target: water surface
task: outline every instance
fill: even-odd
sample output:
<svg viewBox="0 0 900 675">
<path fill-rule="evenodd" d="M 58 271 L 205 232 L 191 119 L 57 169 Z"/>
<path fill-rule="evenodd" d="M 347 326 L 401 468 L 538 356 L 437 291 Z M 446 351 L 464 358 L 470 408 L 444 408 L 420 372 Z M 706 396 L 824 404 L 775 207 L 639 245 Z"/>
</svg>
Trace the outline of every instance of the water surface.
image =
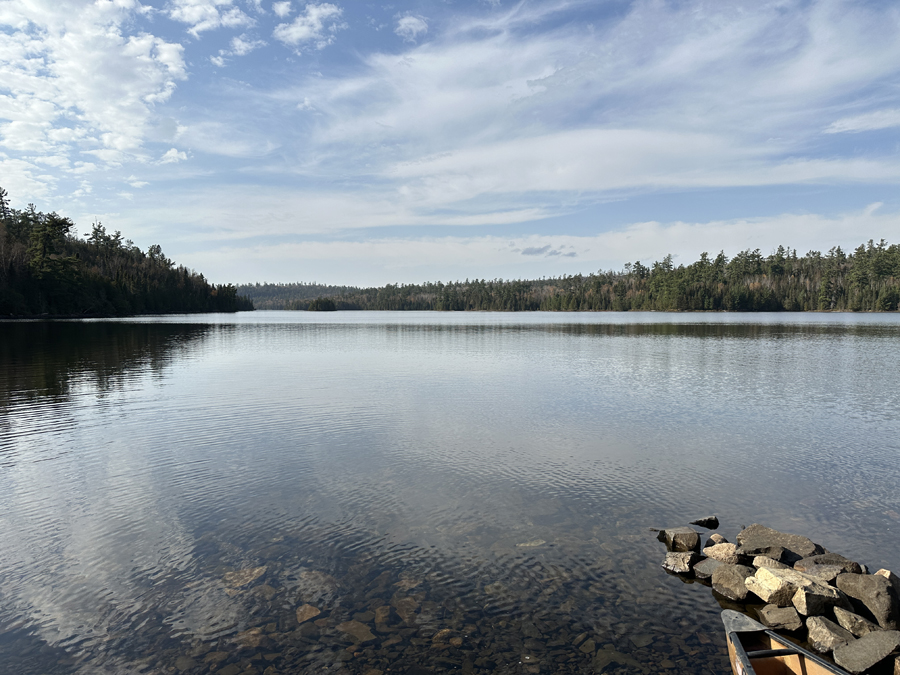
<svg viewBox="0 0 900 675">
<path fill-rule="evenodd" d="M 257 312 L 122 320 L 0 323 L 0 673 L 325 672 L 681 672 L 727 672 L 716 602 L 708 588 L 666 575 L 659 566 L 664 551 L 648 530 L 717 512 L 727 538 L 752 521 L 795 532 L 875 567 L 899 565 L 900 315 L 805 314 L 498 314 Z M 295 610 L 308 603 L 322 613 L 300 625 Z"/>
</svg>

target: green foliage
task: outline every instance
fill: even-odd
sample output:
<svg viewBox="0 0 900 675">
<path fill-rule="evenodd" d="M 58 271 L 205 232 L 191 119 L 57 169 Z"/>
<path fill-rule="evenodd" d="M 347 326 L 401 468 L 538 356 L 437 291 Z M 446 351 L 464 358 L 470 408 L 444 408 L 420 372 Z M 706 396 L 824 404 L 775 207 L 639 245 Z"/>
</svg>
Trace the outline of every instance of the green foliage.
<svg viewBox="0 0 900 675">
<path fill-rule="evenodd" d="M 307 308 L 308 311 L 336 311 L 337 307 L 333 299 L 325 297 L 323 298 L 316 298 L 310 302 Z"/>
<path fill-rule="evenodd" d="M 289 284 L 244 286 L 239 289 L 257 302 L 277 296 L 281 309 L 306 309 L 315 297 L 331 297 L 337 309 L 469 311 L 747 311 L 896 311 L 900 302 L 900 246 L 883 242 L 863 244 L 850 254 L 835 246 L 824 255 L 815 250 L 799 257 L 796 250 L 780 246 L 767 257 L 758 249 L 741 251 L 730 259 L 721 251 L 713 259 L 705 252 L 692 264 L 676 266 L 671 254 L 647 267 L 640 262 L 626 263 L 623 270 L 536 280 L 467 280 L 463 282 L 390 285 L 378 288 L 331 287 L 312 284 Z"/>
<path fill-rule="evenodd" d="M 176 267 L 155 244 L 144 253 L 118 231 L 109 234 L 100 223 L 93 224 L 90 236 L 84 240 L 73 235 L 74 225 L 72 221 L 55 213 L 41 213 L 31 204 L 22 211 L 10 208 L 6 191 L 0 188 L 0 315 L 13 316 L 61 315 L 72 316 L 87 316 L 216 311 L 229 312 L 253 308 L 251 300 L 239 296 L 234 285 L 210 285 L 202 275 L 181 266 Z"/>
</svg>

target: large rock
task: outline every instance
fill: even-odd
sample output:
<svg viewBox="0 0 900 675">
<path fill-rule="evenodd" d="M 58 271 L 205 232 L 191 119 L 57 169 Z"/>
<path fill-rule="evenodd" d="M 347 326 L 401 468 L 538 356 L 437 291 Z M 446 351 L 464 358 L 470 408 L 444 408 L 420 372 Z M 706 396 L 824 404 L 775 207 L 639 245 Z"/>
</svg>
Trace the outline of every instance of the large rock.
<svg viewBox="0 0 900 675">
<path fill-rule="evenodd" d="M 755 569 L 745 566 L 724 563 L 715 569 L 711 578 L 713 590 L 733 601 L 744 602 L 747 598 L 749 592 L 744 580 L 753 576 Z"/>
<path fill-rule="evenodd" d="M 760 620 L 764 625 L 775 630 L 795 631 L 800 629 L 803 625 L 803 621 L 794 607 L 779 607 L 775 605 L 768 605 L 756 610 Z"/>
<path fill-rule="evenodd" d="M 821 583 L 812 583 L 808 585 L 800 585 L 792 599 L 792 603 L 799 613 L 805 616 L 816 616 L 824 614 L 834 607 L 841 607 L 848 610 L 852 607 L 847 598 L 837 589 L 832 586 Z"/>
<path fill-rule="evenodd" d="M 842 568 L 843 572 L 860 574 L 862 572 L 860 564 L 835 553 L 825 553 L 804 558 L 798 561 L 794 564 L 794 568 L 804 572 L 808 571 L 812 568 L 822 565 L 827 566 L 832 566 L 836 565 Z"/>
<path fill-rule="evenodd" d="M 848 630 L 857 637 L 861 637 L 871 632 L 883 630 L 880 627 L 855 613 L 846 610 L 839 607 L 835 607 L 834 612 L 839 625 Z"/>
<path fill-rule="evenodd" d="M 730 543 L 721 543 L 713 546 L 709 546 L 703 549 L 703 554 L 710 558 L 712 558 L 721 562 L 734 565 L 741 563 L 742 559 L 737 553 L 737 545 Z"/>
<path fill-rule="evenodd" d="M 704 517 L 693 521 L 692 520 L 690 524 L 699 526 L 711 530 L 716 530 L 719 526 L 719 521 L 716 515 Z"/>
<path fill-rule="evenodd" d="M 745 583 L 748 589 L 767 603 L 783 607 L 789 606 L 799 587 L 814 583 L 812 580 L 790 568 L 777 569 L 773 568 L 762 567 L 755 570 L 755 575 L 747 579 Z"/>
<path fill-rule="evenodd" d="M 766 556 L 755 556 L 752 561 L 752 567 L 759 568 L 763 567 L 773 569 L 787 569 L 789 566 Z"/>
<path fill-rule="evenodd" d="M 666 544 L 668 551 L 673 552 L 700 551 L 700 540 L 699 533 L 688 527 L 678 527 L 676 528 L 667 528 L 661 531 L 658 538 Z"/>
<path fill-rule="evenodd" d="M 880 569 L 874 574 L 877 576 L 881 576 L 887 579 L 892 587 L 896 596 L 900 599 L 900 578 L 891 571 L 886 569 Z"/>
<path fill-rule="evenodd" d="M 737 537 L 740 554 L 751 558 L 760 555 L 767 556 L 785 563 L 792 563 L 803 558 L 825 553 L 824 549 L 807 538 L 799 535 L 784 533 L 759 524 L 753 524 L 740 532 Z"/>
<path fill-rule="evenodd" d="M 791 568 L 779 568 L 759 567 L 753 576 L 745 581 L 748 589 L 767 603 L 783 607 L 793 604 L 799 613 L 807 616 L 823 614 L 832 606 L 840 606 L 850 609 L 850 605 L 846 598 L 836 589 Z"/>
<path fill-rule="evenodd" d="M 821 653 L 828 653 L 856 639 L 850 632 L 826 618 L 817 616 L 807 619 L 808 641 L 813 649 Z"/>
<path fill-rule="evenodd" d="M 836 565 L 814 565 L 803 570 L 803 573 L 820 581 L 825 584 L 829 584 L 833 582 L 839 574 L 844 573 L 844 569 L 840 566 Z"/>
<path fill-rule="evenodd" d="M 722 562 L 711 558 L 707 558 L 696 564 L 693 567 L 694 576 L 698 579 L 703 580 L 707 580 L 711 578 L 715 570 L 723 564 Z"/>
<path fill-rule="evenodd" d="M 849 672 L 855 675 L 871 668 L 887 657 L 900 646 L 900 631 L 879 631 L 870 633 L 852 642 L 836 648 L 833 655 L 836 663 Z"/>
<path fill-rule="evenodd" d="M 859 611 L 867 610 L 882 628 L 894 630 L 900 625 L 900 602 L 889 579 L 879 575 L 867 575 L 844 573 L 837 577 L 836 584 L 839 589 L 853 600 L 854 607 Z"/>
<path fill-rule="evenodd" d="M 666 557 L 662 565 L 668 571 L 678 574 L 689 574 L 692 570 L 693 566 L 700 560 L 700 555 L 693 551 L 686 552 L 670 552 L 666 554 Z"/>
</svg>

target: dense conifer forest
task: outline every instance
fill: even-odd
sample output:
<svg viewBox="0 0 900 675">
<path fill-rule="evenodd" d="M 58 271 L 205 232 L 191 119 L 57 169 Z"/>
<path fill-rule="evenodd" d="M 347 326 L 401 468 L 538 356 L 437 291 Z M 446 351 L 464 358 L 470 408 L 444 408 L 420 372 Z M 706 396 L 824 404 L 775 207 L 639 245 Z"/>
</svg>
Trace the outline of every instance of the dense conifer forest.
<svg viewBox="0 0 900 675">
<path fill-rule="evenodd" d="M 100 223 L 95 223 L 86 240 L 74 235 L 74 222 L 58 214 L 38 212 L 32 204 L 22 211 L 10 208 L 6 191 L 0 188 L 0 316 L 96 316 L 196 312 L 229 312 L 253 309 L 251 300 L 238 295 L 234 285 L 212 285 L 199 273 L 174 263 L 164 255 L 159 245 L 150 246 L 145 253 L 118 231 L 109 234 Z"/>
<path fill-rule="evenodd" d="M 389 285 L 378 288 L 355 288 L 302 284 L 273 284 L 238 286 L 238 291 L 252 298 L 258 307 L 270 309 L 308 309 L 311 301 L 318 297 L 330 297 L 338 310 L 371 310 L 618 311 L 641 310 L 672 311 L 897 311 L 900 294 L 900 245 L 869 241 L 848 254 L 836 246 L 825 254 L 813 250 L 803 255 L 782 246 L 766 257 L 759 249 L 742 251 L 730 259 L 722 252 L 712 258 L 706 253 L 689 265 L 675 265 L 671 255 L 646 267 L 642 262 L 627 263 L 622 271 L 531 280 L 475 280 L 414 285 Z"/>
</svg>

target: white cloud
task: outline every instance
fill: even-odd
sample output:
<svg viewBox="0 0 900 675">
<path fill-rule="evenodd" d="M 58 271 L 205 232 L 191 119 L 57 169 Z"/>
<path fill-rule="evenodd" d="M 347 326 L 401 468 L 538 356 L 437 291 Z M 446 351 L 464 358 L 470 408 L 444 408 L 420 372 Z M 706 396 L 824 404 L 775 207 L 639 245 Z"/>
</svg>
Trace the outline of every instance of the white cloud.
<svg viewBox="0 0 900 675">
<path fill-rule="evenodd" d="M 187 159 L 187 154 L 174 148 L 171 148 L 161 157 L 158 163 L 161 164 L 177 163 Z"/>
<path fill-rule="evenodd" d="M 202 32 L 222 27 L 232 28 L 253 25 L 254 21 L 238 8 L 233 6 L 233 0 L 171 0 L 166 10 L 170 18 L 190 25 L 188 32 L 197 38 Z"/>
<path fill-rule="evenodd" d="M 124 28 L 140 5 L 126 0 L 90 4 L 45 0 L 7 2 L 0 14 L 0 24 L 7 29 L 0 47 L 0 79 L 8 93 L 0 94 L 0 146 L 19 152 L 29 152 L 57 158 L 57 166 L 65 167 L 72 152 L 84 152 L 113 163 L 142 156 L 141 147 L 154 105 L 167 101 L 179 81 L 187 77 L 181 47 L 147 33 L 126 36 Z"/>
<path fill-rule="evenodd" d="M 843 118 L 834 122 L 825 129 L 825 133 L 836 133 L 869 131 L 896 127 L 900 127 L 900 109 L 889 109 L 876 111 L 856 116 Z"/>
<path fill-rule="evenodd" d="M 335 4 L 327 3 L 316 4 L 312 3 L 306 5 L 305 12 L 297 16 L 292 23 L 279 24 L 272 33 L 276 39 L 291 46 L 299 46 L 303 44 L 313 44 L 318 50 L 333 43 L 337 31 L 345 28 L 346 24 L 339 21 L 343 13 L 342 9 Z"/>
<path fill-rule="evenodd" d="M 406 15 L 399 19 L 394 32 L 403 39 L 408 42 L 416 42 L 419 37 L 427 33 L 428 29 L 427 22 L 423 17 L 411 15 Z"/>
<path fill-rule="evenodd" d="M 592 28 L 570 23 L 549 31 L 535 30 L 536 12 L 558 12 L 560 7 L 521 5 L 501 16 L 493 12 L 481 21 L 456 21 L 440 38 L 398 54 L 371 53 L 356 76 L 311 76 L 273 97 L 287 101 L 315 101 L 316 119 L 307 136 L 296 140 L 298 173 L 313 176 L 356 176 L 377 195 L 393 195 L 397 223 L 404 223 L 480 201 L 484 217 L 531 204 L 559 204 L 548 212 L 618 194 L 658 190 L 810 183 L 891 183 L 900 179 L 900 159 L 883 153 L 846 156 L 817 150 L 816 143 L 837 109 L 880 81 L 890 82 L 900 74 L 900 44 L 892 37 L 900 27 L 900 16 L 876 8 L 827 3 L 783 6 L 636 2 L 628 13 Z M 366 220 L 382 222 L 375 213 Z"/>
<path fill-rule="evenodd" d="M 246 35 L 242 35 L 231 39 L 231 53 L 237 56 L 243 56 L 254 50 L 266 45 L 265 41 L 248 39 Z"/>
<path fill-rule="evenodd" d="M 673 253 L 676 264 L 690 264 L 704 251 L 714 254 L 723 249 L 729 257 L 742 250 L 759 248 L 766 254 L 782 244 L 803 252 L 839 245 L 849 251 L 870 238 L 900 240 L 900 214 L 877 215 L 865 210 L 828 217 L 818 214 L 785 214 L 767 218 L 696 222 L 640 222 L 595 235 L 579 236 L 562 234 L 510 237 L 486 236 L 397 237 L 361 240 L 310 240 L 272 245 L 227 246 L 201 253 L 179 255 L 186 263 L 209 272 L 212 278 L 247 281 L 297 281 L 297 269 L 321 282 L 368 285 L 486 277 L 524 278 L 622 268 L 625 262 L 640 260 L 646 264 Z"/>
<path fill-rule="evenodd" d="M 291 13 L 292 9 L 290 0 L 283 0 L 285 1 L 275 2 L 272 5 L 272 10 L 278 17 L 283 18 L 287 17 Z"/>
<path fill-rule="evenodd" d="M 230 157 L 251 158 L 264 156 L 278 147 L 278 143 L 267 137 L 263 130 L 246 127 L 239 122 L 219 121 L 204 121 L 189 124 L 179 127 L 177 135 L 178 144 L 207 154 Z"/>
</svg>

